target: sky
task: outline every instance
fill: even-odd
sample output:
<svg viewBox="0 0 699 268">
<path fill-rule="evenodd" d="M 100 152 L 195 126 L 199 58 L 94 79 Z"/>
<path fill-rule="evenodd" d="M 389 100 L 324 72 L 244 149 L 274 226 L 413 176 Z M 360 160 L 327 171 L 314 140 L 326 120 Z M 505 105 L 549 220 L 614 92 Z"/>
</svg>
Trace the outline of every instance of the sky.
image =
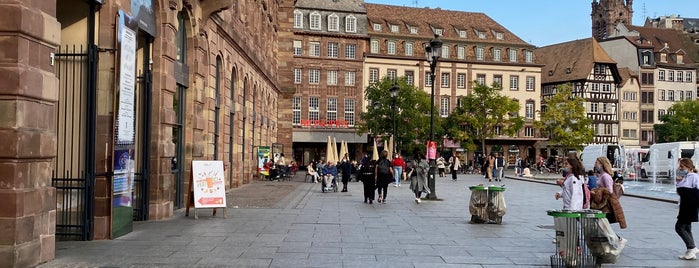
<svg viewBox="0 0 699 268">
<path fill-rule="evenodd" d="M 416 0 L 364 0 L 368 3 L 383 4 L 423 8 L 427 7 L 470 12 L 482 12 L 490 17 L 526 42 L 538 47 L 591 37 L 591 6 L 592 0 Z M 687 18 L 699 18 L 699 0 L 634 0 L 633 5 L 633 12 L 632 25 L 642 26 L 645 21 L 646 17 L 656 18 L 660 16 L 677 15 Z"/>
</svg>

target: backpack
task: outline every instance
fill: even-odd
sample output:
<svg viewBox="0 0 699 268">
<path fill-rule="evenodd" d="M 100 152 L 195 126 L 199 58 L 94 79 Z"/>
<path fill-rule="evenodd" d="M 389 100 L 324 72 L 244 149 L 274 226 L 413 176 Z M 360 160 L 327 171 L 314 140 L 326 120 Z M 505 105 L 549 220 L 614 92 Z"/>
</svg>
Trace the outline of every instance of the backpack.
<svg viewBox="0 0 699 268">
<path fill-rule="evenodd" d="M 390 163 L 387 159 L 383 158 L 379 160 L 378 167 L 378 173 L 383 175 L 390 174 Z"/>
<path fill-rule="evenodd" d="M 589 209 L 590 207 L 590 199 L 591 197 L 589 188 L 587 184 L 583 178 L 582 182 L 583 196 L 583 209 Z"/>
</svg>

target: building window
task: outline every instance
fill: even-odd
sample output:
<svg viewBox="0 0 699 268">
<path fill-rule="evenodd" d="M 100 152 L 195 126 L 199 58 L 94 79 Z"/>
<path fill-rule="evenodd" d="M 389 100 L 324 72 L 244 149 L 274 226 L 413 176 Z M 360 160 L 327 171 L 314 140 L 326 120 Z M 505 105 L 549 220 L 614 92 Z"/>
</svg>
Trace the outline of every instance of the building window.
<svg viewBox="0 0 699 268">
<path fill-rule="evenodd" d="M 637 120 L 637 112 L 632 112 L 627 111 L 623 112 L 623 120 L 626 120 L 633 121 Z"/>
<path fill-rule="evenodd" d="M 533 56 L 534 58 L 534 53 L 531 51 L 526 51 L 525 54 L 525 62 L 528 63 L 533 63 L 534 61 Z"/>
<path fill-rule="evenodd" d="M 462 38 L 467 38 L 467 34 L 466 30 L 459 30 L 458 33 L 459 33 L 459 37 Z"/>
<path fill-rule="evenodd" d="M 338 43 L 334 43 L 330 42 L 332 43 L 328 43 L 328 49 L 327 54 L 328 58 L 338 58 L 338 48 L 339 44 Z"/>
<path fill-rule="evenodd" d="M 444 88 L 449 88 L 450 86 L 450 73 L 442 73 L 441 76 L 441 87 Z"/>
<path fill-rule="evenodd" d="M 394 41 L 388 41 L 387 46 L 387 53 L 390 55 L 395 55 L 396 53 L 396 42 Z"/>
<path fill-rule="evenodd" d="M 356 18 L 353 16 L 351 15 L 345 18 L 345 31 L 351 33 L 356 33 Z"/>
<path fill-rule="evenodd" d="M 405 55 L 408 56 L 413 56 L 414 51 L 413 43 L 407 42 L 403 45 L 405 45 Z"/>
<path fill-rule="evenodd" d="M 310 69 L 309 72 L 309 84 L 319 84 L 320 78 L 320 70 L 318 69 Z"/>
<path fill-rule="evenodd" d="M 319 97 L 309 97 L 309 114 L 308 119 L 311 120 L 319 120 Z"/>
<path fill-rule="evenodd" d="M 493 60 L 498 62 L 502 60 L 501 57 L 502 57 L 501 54 L 501 49 L 494 49 L 493 52 Z"/>
<path fill-rule="evenodd" d="M 391 28 L 391 32 L 396 33 L 400 32 L 399 31 L 399 26 L 397 25 L 391 25 L 390 28 Z"/>
<path fill-rule="evenodd" d="M 354 44 L 346 44 L 345 47 L 345 57 L 348 59 L 355 59 L 356 57 L 356 45 Z"/>
<path fill-rule="evenodd" d="M 295 40 L 293 42 L 293 55 L 298 56 L 302 55 L 303 50 L 302 49 L 302 42 L 303 41 Z"/>
<path fill-rule="evenodd" d="M 691 91 L 687 91 L 685 92 L 686 96 L 685 99 L 689 101 L 692 100 L 693 100 L 693 92 Z"/>
<path fill-rule="evenodd" d="M 302 69 L 298 68 L 294 68 L 294 83 L 297 84 L 301 84 L 302 82 Z"/>
<path fill-rule="evenodd" d="M 320 57 L 320 43 L 318 42 L 310 42 L 309 45 L 309 56 Z"/>
<path fill-rule="evenodd" d="M 375 23 L 374 25 L 373 23 L 373 30 L 377 32 L 380 32 L 382 27 L 381 26 L 383 25 Z"/>
<path fill-rule="evenodd" d="M 445 45 L 442 48 L 442 53 L 441 57 L 445 59 L 449 58 L 450 57 L 449 53 L 450 51 L 449 46 Z"/>
<path fill-rule="evenodd" d="M 497 40 L 503 40 L 504 38 L 504 34 L 499 32 L 495 32 L 497 33 L 495 35 Z"/>
<path fill-rule="evenodd" d="M 534 137 L 535 132 L 534 129 L 535 128 L 529 127 L 525 127 L 524 130 L 524 136 L 527 137 Z"/>
<path fill-rule="evenodd" d="M 641 76 L 641 81 L 643 85 L 653 85 L 654 83 L 654 75 L 651 73 L 642 73 Z"/>
<path fill-rule="evenodd" d="M 294 28 L 299 29 L 303 28 L 303 14 L 299 11 L 294 11 Z"/>
<path fill-rule="evenodd" d="M 485 49 L 482 47 L 477 47 L 476 50 L 476 59 L 480 61 L 484 60 L 484 54 Z"/>
<path fill-rule="evenodd" d="M 292 106 L 293 112 L 292 121 L 292 125 L 297 126 L 301 124 L 301 96 L 294 96 L 293 99 Z"/>
<path fill-rule="evenodd" d="M 590 86 L 590 90 L 594 92 L 599 92 L 599 84 L 597 83 L 591 83 Z"/>
<path fill-rule="evenodd" d="M 514 49 L 510 49 L 509 52 L 509 61 L 512 62 L 517 62 L 517 50 Z"/>
<path fill-rule="evenodd" d="M 311 30 L 321 30 L 321 16 L 319 13 L 315 12 L 314 12 L 310 14 L 309 26 Z"/>
<path fill-rule="evenodd" d="M 493 78 L 493 82 L 495 86 L 495 88 L 502 89 L 503 83 L 503 79 L 502 75 L 494 75 Z"/>
<path fill-rule="evenodd" d="M 654 93 L 652 92 L 642 92 L 641 95 L 642 95 L 641 99 L 641 103 L 646 104 L 653 104 L 654 102 Z"/>
<path fill-rule="evenodd" d="M 591 102 L 589 104 L 589 111 L 587 112 L 592 113 L 598 113 L 599 111 L 599 103 Z"/>
<path fill-rule="evenodd" d="M 608 93 L 611 92 L 611 84 L 605 83 L 606 84 L 602 84 L 602 92 Z"/>
<path fill-rule="evenodd" d="M 461 60 L 465 59 L 465 47 L 461 46 L 458 46 L 457 49 L 457 59 L 461 59 Z"/>
<path fill-rule="evenodd" d="M 631 139 L 636 139 L 637 137 L 637 131 L 633 129 L 623 129 L 622 133 L 622 137 L 624 138 Z"/>
<path fill-rule="evenodd" d="M 458 73 L 457 76 L 457 88 L 465 88 L 466 82 L 465 84 L 466 78 L 466 74 L 464 73 Z"/>
<path fill-rule="evenodd" d="M 684 96 L 683 91 L 679 90 L 678 90 L 676 95 L 679 96 L 680 101 L 684 101 L 685 99 L 685 94 Z"/>
<path fill-rule="evenodd" d="M 684 81 L 689 82 L 693 82 L 692 76 L 692 72 L 688 71 L 687 70 L 685 78 L 686 80 Z"/>
<path fill-rule="evenodd" d="M 370 47 L 370 52 L 375 54 L 378 53 L 379 53 L 379 41 L 377 40 L 371 40 Z"/>
<path fill-rule="evenodd" d="M 447 117 L 449 113 L 449 97 L 445 97 L 447 96 L 441 98 L 440 107 L 440 116 L 443 117 Z"/>
<path fill-rule="evenodd" d="M 668 90 L 668 98 L 667 100 L 671 101 L 675 101 L 674 92 L 673 90 Z"/>
<path fill-rule="evenodd" d="M 336 14 L 332 14 L 328 16 L 328 31 L 339 31 L 339 18 Z"/>
<path fill-rule="evenodd" d="M 338 77 L 338 71 L 336 70 L 329 70 L 327 73 L 327 85 L 337 85 Z"/>
<path fill-rule="evenodd" d="M 534 119 L 535 109 L 535 105 L 534 101 L 527 101 L 525 104 L 525 119 Z"/>
<path fill-rule="evenodd" d="M 376 83 L 379 79 L 379 70 L 375 68 L 370 68 L 369 73 L 369 83 Z"/>
<path fill-rule="evenodd" d="M 659 96 L 660 94 L 659 99 L 660 101 L 664 101 L 666 98 L 666 94 L 665 90 L 660 89 L 659 92 Z"/>
<path fill-rule="evenodd" d="M 405 71 L 406 84 L 407 83 L 409 85 L 414 85 L 414 72 L 412 71 Z"/>
<path fill-rule="evenodd" d="M 335 98 L 328 98 L 327 101 L 327 109 L 326 118 L 327 120 L 336 121 L 337 119 L 337 99 Z"/>
<path fill-rule="evenodd" d="M 346 122 L 347 122 L 349 127 L 353 127 L 355 124 L 355 100 L 353 99 L 345 99 L 344 114 L 344 118 Z"/>
<path fill-rule="evenodd" d="M 486 81 L 486 75 L 484 74 L 477 74 L 476 83 L 479 85 L 485 85 Z"/>
<path fill-rule="evenodd" d="M 668 71 L 667 81 L 674 81 L 674 71 Z"/>
<path fill-rule="evenodd" d="M 484 31 L 476 31 L 477 35 L 479 39 L 485 39 L 486 37 L 486 32 Z"/>
<path fill-rule="evenodd" d="M 519 88 L 519 84 L 518 86 L 519 80 L 519 76 L 513 75 L 511 75 L 510 78 L 510 84 L 509 89 L 512 90 L 518 90 Z"/>
<path fill-rule="evenodd" d="M 665 81 L 665 72 L 664 70 L 660 70 L 658 73 L 658 80 L 661 81 Z"/>
<path fill-rule="evenodd" d="M 642 110 L 641 113 L 641 123 L 654 123 L 654 115 L 653 110 Z"/>
<path fill-rule="evenodd" d="M 658 118 L 661 119 L 662 119 L 662 116 L 666 114 L 666 111 L 663 109 L 659 109 L 658 112 Z"/>
<path fill-rule="evenodd" d="M 356 79 L 356 75 L 354 71 L 347 71 L 345 77 L 345 85 L 350 86 L 354 86 L 355 84 Z"/>
<path fill-rule="evenodd" d="M 653 136 L 653 131 L 641 131 L 641 140 L 644 141 L 652 143 L 654 141 Z"/>
<path fill-rule="evenodd" d="M 534 91 L 535 89 L 535 77 L 533 76 L 527 76 L 526 79 L 526 90 L 529 91 Z"/>
<path fill-rule="evenodd" d="M 682 71 L 678 71 L 677 74 L 677 80 L 675 81 L 682 82 L 684 81 L 683 77 L 683 73 Z"/>
<path fill-rule="evenodd" d="M 418 28 L 414 26 L 411 26 L 410 29 L 410 33 L 413 34 L 418 34 Z"/>
<path fill-rule="evenodd" d="M 425 74 L 425 86 L 430 86 L 432 85 L 432 81 L 430 72 L 428 71 L 426 71 Z"/>
<path fill-rule="evenodd" d="M 387 72 L 387 77 L 390 79 L 395 81 L 397 77 L 397 70 L 395 69 L 388 69 Z"/>
<path fill-rule="evenodd" d="M 435 34 L 441 36 L 443 35 L 443 29 L 439 28 L 438 28 L 436 29 L 435 30 Z"/>
</svg>

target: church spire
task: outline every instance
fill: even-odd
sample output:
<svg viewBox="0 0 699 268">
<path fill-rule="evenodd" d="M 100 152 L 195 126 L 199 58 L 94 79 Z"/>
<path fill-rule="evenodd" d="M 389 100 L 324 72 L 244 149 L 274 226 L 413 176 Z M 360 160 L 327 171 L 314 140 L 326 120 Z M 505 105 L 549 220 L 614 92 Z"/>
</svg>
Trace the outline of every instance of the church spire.
<svg viewBox="0 0 699 268">
<path fill-rule="evenodd" d="M 592 4 L 591 22 L 592 20 L 592 36 L 596 38 L 598 41 L 605 39 L 614 34 L 614 28 L 619 22 L 628 25 L 632 25 L 633 10 L 632 5 L 634 0 L 593 0 L 591 6 Z"/>
</svg>

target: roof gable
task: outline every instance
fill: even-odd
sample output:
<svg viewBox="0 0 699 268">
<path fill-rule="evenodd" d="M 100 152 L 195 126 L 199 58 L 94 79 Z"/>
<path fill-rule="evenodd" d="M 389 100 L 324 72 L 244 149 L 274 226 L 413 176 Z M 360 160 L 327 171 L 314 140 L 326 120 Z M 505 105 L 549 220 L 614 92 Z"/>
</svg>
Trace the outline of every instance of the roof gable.
<svg viewBox="0 0 699 268">
<path fill-rule="evenodd" d="M 535 50 L 535 56 L 539 62 L 545 65 L 542 69 L 542 83 L 551 83 L 562 82 L 586 79 L 592 71 L 596 64 L 603 64 L 616 65 L 616 63 L 604 50 L 594 38 L 588 38 L 542 47 Z"/>
</svg>

